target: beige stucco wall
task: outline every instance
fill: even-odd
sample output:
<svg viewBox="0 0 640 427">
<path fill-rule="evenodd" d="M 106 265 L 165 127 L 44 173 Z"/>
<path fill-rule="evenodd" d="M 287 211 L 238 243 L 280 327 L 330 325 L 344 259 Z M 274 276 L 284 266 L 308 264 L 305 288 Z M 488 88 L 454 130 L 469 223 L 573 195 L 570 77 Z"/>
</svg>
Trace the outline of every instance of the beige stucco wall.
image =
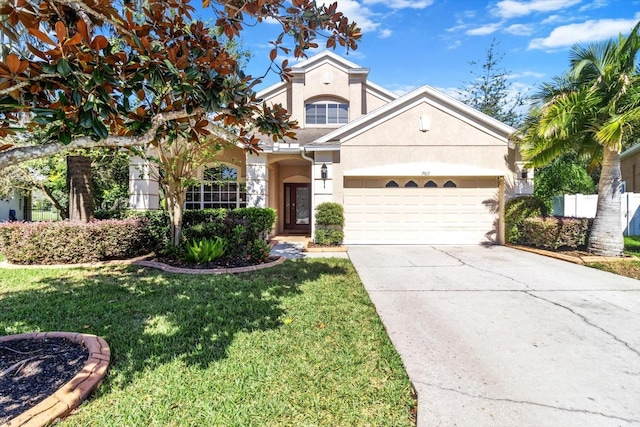
<svg viewBox="0 0 640 427">
<path fill-rule="evenodd" d="M 390 101 L 383 93 L 374 88 L 368 88 L 366 79 L 368 71 L 362 68 L 350 70 L 328 61 L 310 69 L 306 74 L 297 76 L 291 82 L 286 85 L 286 90 L 277 90 L 264 96 L 265 101 L 270 104 L 282 104 L 291 114 L 292 119 L 297 120 L 300 126 L 304 128 L 304 106 L 307 101 L 325 99 L 345 102 L 349 103 L 349 120 L 351 121 L 375 109 L 384 105 Z"/>
<path fill-rule="evenodd" d="M 640 151 L 621 160 L 621 171 L 622 181 L 626 182 L 626 192 L 640 192 Z"/>
<path fill-rule="evenodd" d="M 507 142 L 437 108 L 426 103 L 421 103 L 395 117 L 366 130 L 342 144 L 341 148 L 342 166 L 343 170 L 366 168 L 393 163 L 435 162 L 460 164 L 483 168 L 503 170 L 506 174 L 510 172 L 507 164 L 508 148 Z M 423 132 L 419 129 L 420 116 L 430 117 L 430 130 Z"/>
</svg>

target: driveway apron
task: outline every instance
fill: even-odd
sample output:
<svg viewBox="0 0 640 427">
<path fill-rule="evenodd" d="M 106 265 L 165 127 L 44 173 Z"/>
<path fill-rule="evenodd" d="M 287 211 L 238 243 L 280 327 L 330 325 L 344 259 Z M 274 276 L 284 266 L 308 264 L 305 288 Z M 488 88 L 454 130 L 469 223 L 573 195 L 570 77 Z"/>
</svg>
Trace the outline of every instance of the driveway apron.
<svg viewBox="0 0 640 427">
<path fill-rule="evenodd" d="M 615 426 L 640 425 L 640 282 L 582 266 L 502 246 L 349 246 L 349 255 L 402 359 L 418 395 L 418 426 Z"/>
</svg>

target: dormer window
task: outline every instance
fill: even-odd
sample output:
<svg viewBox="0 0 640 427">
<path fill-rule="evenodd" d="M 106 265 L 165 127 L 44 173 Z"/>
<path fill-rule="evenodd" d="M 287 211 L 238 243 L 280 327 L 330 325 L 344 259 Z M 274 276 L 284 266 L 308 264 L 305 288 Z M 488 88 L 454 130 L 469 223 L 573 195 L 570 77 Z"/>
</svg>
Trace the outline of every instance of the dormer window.
<svg viewBox="0 0 640 427">
<path fill-rule="evenodd" d="M 321 125 L 344 124 L 348 123 L 349 112 L 348 111 L 348 104 L 342 103 L 321 101 L 305 104 L 305 121 L 306 125 Z"/>
</svg>

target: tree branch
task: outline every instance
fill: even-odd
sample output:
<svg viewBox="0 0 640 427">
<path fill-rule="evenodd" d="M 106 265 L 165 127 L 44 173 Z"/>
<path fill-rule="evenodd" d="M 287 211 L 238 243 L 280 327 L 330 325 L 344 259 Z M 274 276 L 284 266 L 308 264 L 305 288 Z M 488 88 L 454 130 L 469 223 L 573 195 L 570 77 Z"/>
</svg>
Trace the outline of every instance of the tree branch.
<svg viewBox="0 0 640 427">
<path fill-rule="evenodd" d="M 89 137 L 80 137 L 73 140 L 68 144 L 56 142 L 38 145 L 24 146 L 17 147 L 0 152 L 0 169 L 22 162 L 58 154 L 77 149 L 102 147 L 117 148 L 128 148 L 138 146 L 144 146 L 150 143 L 155 139 L 158 129 L 168 121 L 205 114 L 204 108 L 197 108 L 190 112 L 184 110 L 161 113 L 155 116 L 151 119 L 152 127 L 142 135 L 130 137 L 122 136 L 110 136 L 102 140 L 95 141 Z"/>
<path fill-rule="evenodd" d="M 0 96 L 7 95 L 14 91 L 19 90 L 36 82 L 50 78 L 58 77 L 62 77 L 58 74 L 40 74 L 40 75 L 30 78 L 26 81 L 21 82 L 17 84 L 4 89 L 0 90 Z"/>
</svg>

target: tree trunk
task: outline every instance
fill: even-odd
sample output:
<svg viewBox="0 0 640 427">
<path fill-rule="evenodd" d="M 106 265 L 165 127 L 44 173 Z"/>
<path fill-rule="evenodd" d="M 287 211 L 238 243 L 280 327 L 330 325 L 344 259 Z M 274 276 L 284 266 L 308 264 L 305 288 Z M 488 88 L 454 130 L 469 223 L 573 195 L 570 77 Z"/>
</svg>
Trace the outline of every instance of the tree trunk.
<svg viewBox="0 0 640 427">
<path fill-rule="evenodd" d="M 624 245 L 623 232 L 621 222 L 621 183 L 620 154 L 615 150 L 605 147 L 603 157 L 601 176 L 599 182 L 597 209 L 588 245 L 588 250 L 595 255 L 617 257 L 622 256 Z"/>
<path fill-rule="evenodd" d="M 67 156 L 67 187 L 69 192 L 68 211 L 69 220 L 79 222 L 89 222 L 94 217 L 94 209 L 92 189 L 92 185 L 91 158 L 83 156 Z"/>
<path fill-rule="evenodd" d="M 165 194 L 170 221 L 170 234 L 171 244 L 175 246 L 179 245 L 181 241 L 181 236 L 183 220 L 183 216 L 185 197 L 185 191 L 179 183 L 172 182 L 168 182 L 165 187 Z"/>
</svg>

